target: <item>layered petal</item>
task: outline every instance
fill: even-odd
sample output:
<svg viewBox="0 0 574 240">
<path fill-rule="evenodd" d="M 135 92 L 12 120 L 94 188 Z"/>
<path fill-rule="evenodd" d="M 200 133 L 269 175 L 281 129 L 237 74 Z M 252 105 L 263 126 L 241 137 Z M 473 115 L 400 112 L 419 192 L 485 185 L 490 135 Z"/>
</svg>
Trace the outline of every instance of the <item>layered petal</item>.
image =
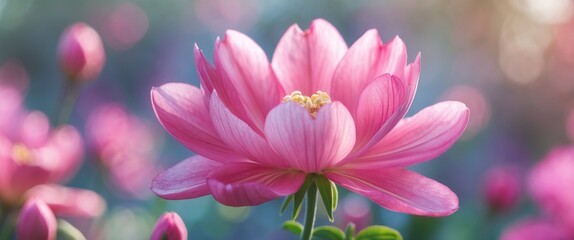
<svg viewBox="0 0 574 240">
<path fill-rule="evenodd" d="M 456 211 L 459 207 L 457 195 L 447 187 L 431 179 L 425 177 L 419 174 L 408 170 L 396 169 L 340 169 L 334 172 L 329 172 L 325 174 L 329 179 L 339 184 L 349 190 L 362 195 L 370 199 L 380 205 L 390 210 L 414 215 L 435 216 L 444 216 L 449 215 Z"/>
<path fill-rule="evenodd" d="M 348 110 L 339 102 L 328 104 L 322 107 L 315 118 L 303 107 L 293 102 L 286 102 L 273 109 L 268 115 L 265 126 L 265 133 L 269 143 L 277 153 L 287 161 L 290 166 L 305 172 L 317 172 L 334 165 L 349 154 L 355 143 L 355 128 L 353 120 Z"/>
<path fill-rule="evenodd" d="M 317 19 L 312 22 L 308 30 L 302 31 L 297 24 L 291 26 L 283 36 L 279 42 L 273 56 L 272 65 L 274 71 L 285 92 L 289 93 L 297 90 L 302 92 L 305 95 L 310 95 L 319 90 L 327 92 L 330 90 L 333 73 L 337 65 L 347 50 L 347 45 L 335 27 L 323 19 Z"/>
<path fill-rule="evenodd" d="M 26 194 L 27 198 L 35 198 L 41 200 L 48 205 L 55 214 L 59 216 L 92 217 L 96 217 L 101 215 L 106 209 L 106 204 L 104 199 L 95 192 L 89 190 L 65 187 L 57 184 L 48 184 L 44 185 L 39 185 L 27 191 Z"/>
<path fill-rule="evenodd" d="M 166 130 L 179 141 L 184 145 L 196 153 L 214 160 L 224 162 L 233 161 L 239 159 L 236 155 L 226 144 L 222 142 L 212 124 L 210 115 L 199 89 L 191 85 L 180 83 L 169 83 L 159 87 L 153 88 L 151 92 L 151 98 L 153 107 L 157 117 Z"/>
<path fill-rule="evenodd" d="M 197 155 L 185 160 L 160 173 L 153 179 L 151 188 L 153 192 L 163 198 L 172 200 L 179 199 L 184 199 L 195 198 L 211 194 L 206 184 L 206 178 L 210 172 L 222 166 L 222 164 L 204 157 Z"/>
<path fill-rule="evenodd" d="M 334 100 L 341 101 L 352 113 L 356 112 L 360 95 L 364 88 L 372 82 L 377 77 L 386 73 L 397 76 L 398 78 L 403 79 L 407 55 L 405 46 L 401 39 L 396 37 L 387 44 L 383 44 L 376 30 L 369 30 L 351 46 L 349 50 L 342 59 L 335 71 L 332 82 L 331 93 Z"/>
<path fill-rule="evenodd" d="M 202 52 L 196 44 L 194 47 L 194 55 L 196 63 L 196 69 L 199 75 L 201 87 L 206 98 L 204 101 L 208 101 L 212 91 L 214 90 L 213 79 L 217 79 L 217 73 L 215 69 L 205 58 Z"/>
<path fill-rule="evenodd" d="M 213 123 L 216 130 L 223 141 L 229 146 L 249 159 L 269 166 L 282 167 L 286 167 L 287 165 L 270 147 L 264 138 L 256 133 L 249 125 L 231 113 L 220 100 L 217 94 L 213 94 L 211 98 L 210 107 L 210 111 Z"/>
<path fill-rule="evenodd" d="M 377 79 L 367 86 L 360 96 L 357 110 L 355 118 L 354 117 L 357 130 L 357 142 L 354 149 L 368 148 L 375 144 L 391 130 L 404 115 L 408 109 L 406 105 L 408 90 L 401 80 L 397 77 L 386 74 Z"/>
<path fill-rule="evenodd" d="M 305 178 L 305 174 L 298 171 L 268 167 L 255 163 L 231 163 L 222 166 L 209 174 L 207 181 L 210 192 L 217 201 L 223 204 L 231 206 L 254 206 L 276 198 L 286 196 L 294 193 L 299 189 Z"/>
<path fill-rule="evenodd" d="M 447 101 L 433 105 L 422 110 L 412 117 L 404 119 L 379 142 L 361 156 L 348 163 L 347 167 L 360 168 L 368 168 L 399 167 L 411 165 L 432 159 L 443 153 L 454 144 L 463 132 L 467 124 L 469 116 L 469 110 L 463 103 L 451 101 Z"/>
<path fill-rule="evenodd" d="M 240 100 L 248 110 L 246 113 L 249 119 L 242 119 L 251 124 L 257 129 L 262 130 L 266 115 L 276 104 L 280 102 L 285 93 L 278 81 L 264 52 L 253 40 L 241 33 L 230 30 L 227 31 L 223 40 L 217 42 L 214 56 L 216 69 L 219 71 L 220 81 L 219 89 L 216 85 L 217 92 L 221 88 L 235 88 Z M 232 105 L 240 104 L 239 102 L 223 102 Z"/>
<path fill-rule="evenodd" d="M 408 100 L 407 109 L 409 108 L 414 98 L 418 84 L 420 73 L 421 64 L 420 66 L 421 55 L 419 51 L 413 63 L 409 64 L 405 69 L 404 76 L 404 81 L 405 85 L 409 90 L 409 94 Z"/>
</svg>

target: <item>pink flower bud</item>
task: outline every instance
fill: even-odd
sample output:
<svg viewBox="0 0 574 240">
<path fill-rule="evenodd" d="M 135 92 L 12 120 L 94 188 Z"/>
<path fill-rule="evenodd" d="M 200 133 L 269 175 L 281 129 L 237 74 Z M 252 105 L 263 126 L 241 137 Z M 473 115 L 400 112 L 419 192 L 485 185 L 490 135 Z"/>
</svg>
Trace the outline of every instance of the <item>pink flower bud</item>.
<svg viewBox="0 0 574 240">
<path fill-rule="evenodd" d="M 181 240 L 187 239 L 187 230 L 185 225 L 181 218 L 177 213 L 173 212 L 165 212 L 159 219 L 156 224 L 154 228 L 151 236 L 151 240 L 160 240 L 164 239 L 171 240 Z"/>
<path fill-rule="evenodd" d="M 65 75 L 72 81 L 85 81 L 94 79 L 99 75 L 103 67 L 105 60 L 105 53 L 101 39 L 98 33 L 91 27 L 84 23 L 80 22 L 72 25 L 65 30 L 60 39 L 58 54 L 60 65 Z"/>
<path fill-rule="evenodd" d="M 55 239 L 57 227 L 56 219 L 53 213 L 45 203 L 39 200 L 32 198 L 27 201 L 21 211 L 18 219 L 17 228 L 17 238 L 22 239 L 51 240 Z"/>
<path fill-rule="evenodd" d="M 490 170 L 485 174 L 484 185 L 484 198 L 491 209 L 497 211 L 503 211 L 508 209 L 515 205 L 519 198 L 521 186 L 520 175 L 518 168 L 506 166 L 504 167 L 496 167 Z"/>
</svg>

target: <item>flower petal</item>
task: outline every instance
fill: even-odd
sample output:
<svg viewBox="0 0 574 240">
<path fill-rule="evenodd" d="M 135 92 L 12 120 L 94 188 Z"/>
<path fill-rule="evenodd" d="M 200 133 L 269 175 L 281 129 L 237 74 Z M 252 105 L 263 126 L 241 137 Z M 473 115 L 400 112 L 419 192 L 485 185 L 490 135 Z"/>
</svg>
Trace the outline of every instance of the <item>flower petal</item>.
<svg viewBox="0 0 574 240">
<path fill-rule="evenodd" d="M 201 197 L 210 193 L 206 184 L 206 176 L 212 171 L 222 166 L 222 164 L 204 157 L 197 155 L 187 159 L 164 171 L 159 174 L 153 179 L 151 188 L 153 192 L 163 198 L 172 200 L 179 199 L 187 199 Z"/>
<path fill-rule="evenodd" d="M 153 88 L 151 92 L 152 105 L 157 117 L 160 122 L 168 132 L 184 145 L 196 153 L 214 160 L 224 162 L 237 160 L 238 156 L 223 143 L 219 138 L 212 124 L 209 112 L 198 88 L 184 83 L 169 83 L 159 87 Z"/>
<path fill-rule="evenodd" d="M 260 164 L 254 163 L 231 163 L 222 166 L 209 174 L 207 182 L 212 195 L 220 203 L 231 206 L 254 206 L 276 198 L 286 196 L 294 193 L 299 189 L 305 178 L 305 174 L 297 171 L 266 167 Z"/>
<path fill-rule="evenodd" d="M 52 131 L 46 144 L 43 148 L 38 149 L 39 155 L 42 160 L 42 166 L 51 171 L 51 182 L 60 182 L 65 181 L 73 176 L 82 163 L 84 154 L 83 141 L 78 131 L 73 127 L 69 125 L 64 125 Z"/>
<path fill-rule="evenodd" d="M 358 97 L 365 87 L 373 81 L 377 77 L 386 73 L 396 76 L 403 80 L 407 54 L 405 46 L 401 39 L 396 37 L 387 44 L 383 44 L 376 30 L 369 30 L 351 46 L 349 50 L 342 59 L 335 71 L 332 84 L 331 93 L 334 100 L 341 101 L 353 113 L 356 111 L 359 99 Z"/>
<path fill-rule="evenodd" d="M 213 79 L 217 78 L 217 73 L 215 69 L 205 58 L 202 52 L 196 44 L 194 46 L 194 55 L 196 63 L 196 69 L 199 75 L 200 83 L 203 90 L 204 95 L 206 98 L 206 100 L 209 100 L 210 95 L 214 88 L 213 83 Z"/>
<path fill-rule="evenodd" d="M 279 81 L 287 94 L 297 90 L 301 91 L 304 95 L 311 95 L 319 90 L 327 92 L 330 91 L 331 81 L 335 68 L 347 50 L 347 45 L 335 27 L 323 19 L 317 19 L 312 22 L 308 30 L 303 32 L 296 24 L 290 27 L 279 42 L 273 56 L 272 65 Z"/>
<path fill-rule="evenodd" d="M 251 119 L 242 119 L 250 123 L 252 122 L 258 129 L 262 130 L 265 117 L 270 110 L 280 102 L 285 93 L 274 74 L 265 53 L 253 40 L 241 33 L 231 30 L 227 30 L 224 40 L 216 42 L 215 55 L 215 62 L 216 68 L 219 72 L 222 85 L 235 88 L 240 99 L 244 106 L 248 107 L 247 115 Z M 239 103 L 229 103 L 234 105 Z M 216 87 L 217 92 L 220 89 Z"/>
<path fill-rule="evenodd" d="M 213 123 L 217 132 L 223 141 L 229 146 L 249 159 L 269 166 L 284 167 L 286 166 L 285 162 L 272 150 L 264 138 L 259 135 L 249 126 L 230 112 L 216 94 L 212 94 L 210 105 L 210 111 Z"/>
<path fill-rule="evenodd" d="M 291 167 L 307 172 L 317 172 L 335 164 L 346 156 L 351 150 L 355 143 L 355 127 L 351 115 L 345 107 L 339 102 L 333 102 L 322 107 L 315 118 L 303 107 L 293 102 L 288 102 L 279 105 L 270 112 L 267 118 L 265 126 L 265 133 L 268 141 L 275 151 L 286 160 Z"/>
<path fill-rule="evenodd" d="M 47 184 L 45 185 L 38 185 L 26 192 L 26 196 L 29 198 L 35 198 L 41 200 L 47 204 L 56 215 L 61 216 L 92 217 L 100 216 L 105 211 L 106 205 L 105 200 L 95 192 L 89 190 L 65 187 L 57 184 Z"/>
<path fill-rule="evenodd" d="M 414 98 L 418 84 L 420 73 L 421 64 L 420 66 L 421 55 L 419 51 L 416 57 L 414 62 L 408 65 L 405 69 L 404 76 L 404 80 L 405 86 L 408 86 L 409 92 L 409 96 L 408 100 L 407 109 L 411 107 L 410 106 Z"/>
<path fill-rule="evenodd" d="M 355 118 L 355 122 L 357 129 L 357 142 L 354 149 L 365 147 L 370 147 L 377 142 L 389 132 L 404 115 L 407 110 L 405 103 L 408 93 L 406 87 L 398 77 L 385 74 L 369 84 L 361 94 Z"/>
<path fill-rule="evenodd" d="M 463 132 L 467 124 L 469 116 L 469 110 L 463 103 L 451 101 L 445 101 L 426 108 L 421 111 L 412 117 L 404 119 L 379 142 L 360 157 L 348 163 L 350 167 L 358 168 L 387 167 L 400 167 L 407 166 L 432 159 L 443 153 L 455 143 Z"/>
<path fill-rule="evenodd" d="M 444 216 L 452 214 L 458 209 L 459 205 L 457 196 L 447 187 L 433 180 L 411 171 L 403 169 L 367 169 L 357 170 L 346 169 L 335 172 L 330 172 L 325 174 L 329 179 L 354 192 L 362 195 L 372 200 L 378 204 L 390 210 L 414 215 L 433 216 Z"/>
</svg>

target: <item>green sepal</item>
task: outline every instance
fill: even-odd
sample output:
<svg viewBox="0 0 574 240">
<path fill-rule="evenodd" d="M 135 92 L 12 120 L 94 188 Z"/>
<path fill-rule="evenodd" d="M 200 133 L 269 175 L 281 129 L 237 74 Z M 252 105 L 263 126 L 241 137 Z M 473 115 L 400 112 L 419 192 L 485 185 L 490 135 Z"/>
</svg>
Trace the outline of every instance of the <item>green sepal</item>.
<svg viewBox="0 0 574 240">
<path fill-rule="evenodd" d="M 284 201 L 281 207 L 280 211 L 280 215 L 284 214 L 287 208 L 293 200 L 294 196 L 292 193 L 291 195 L 287 196 Z"/>
<path fill-rule="evenodd" d="M 294 195 L 294 203 L 292 215 L 292 220 L 295 220 L 298 216 L 300 212 L 302 203 L 306 193 L 309 188 L 313 183 L 315 175 L 313 174 L 308 174 L 304 182 L 301 186 L 301 187 Z"/>
<path fill-rule="evenodd" d="M 57 226 L 57 239 L 66 240 L 86 240 L 85 236 L 76 228 L 73 225 L 66 221 L 61 219 L 58 219 Z"/>
<path fill-rule="evenodd" d="M 330 222 L 334 221 L 333 215 L 334 207 L 336 204 L 334 200 L 333 185 L 329 179 L 322 175 L 318 175 L 315 179 L 315 182 L 318 188 L 320 194 L 323 200 L 324 205 Z"/>
<path fill-rule="evenodd" d="M 285 223 L 284 221 L 282 228 L 287 231 L 299 236 L 302 233 L 303 229 L 303 225 L 295 221 L 286 221 Z"/>
<path fill-rule="evenodd" d="M 355 233 L 356 227 L 354 223 L 350 222 L 349 222 L 346 228 L 345 233 L 346 237 L 345 240 L 353 240 L 356 238 L 354 237 Z"/>
<path fill-rule="evenodd" d="M 394 229 L 384 226 L 377 225 L 373 226 L 370 226 L 364 229 L 357 234 L 356 240 L 402 240 L 402 237 L 400 233 Z"/>
<path fill-rule="evenodd" d="M 333 210 L 334 212 L 337 208 L 338 204 L 338 191 L 337 187 L 335 183 L 331 181 L 329 181 L 331 184 L 332 192 L 333 206 Z"/>
<path fill-rule="evenodd" d="M 340 229 L 336 227 L 330 226 L 322 226 L 315 228 L 313 231 L 312 239 L 315 240 L 344 240 L 345 238 L 345 233 Z"/>
</svg>

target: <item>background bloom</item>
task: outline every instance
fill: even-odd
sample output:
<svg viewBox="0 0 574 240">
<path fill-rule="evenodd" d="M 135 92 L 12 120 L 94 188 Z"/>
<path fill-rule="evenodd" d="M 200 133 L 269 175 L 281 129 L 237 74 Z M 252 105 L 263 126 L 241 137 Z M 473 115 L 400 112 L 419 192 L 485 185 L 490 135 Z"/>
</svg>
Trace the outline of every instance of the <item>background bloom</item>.
<svg viewBox="0 0 574 240">
<path fill-rule="evenodd" d="M 388 209 L 411 214 L 435 216 L 448 215 L 458 209 L 458 198 L 446 186 L 404 168 L 411 165 L 432 159 L 447 150 L 461 135 L 468 121 L 468 109 L 460 102 L 442 102 L 424 109 L 412 117 L 403 119 L 412 102 L 417 85 L 420 69 L 420 56 L 411 64 L 407 64 L 406 46 L 398 36 L 384 45 L 376 30 L 369 30 L 349 48 L 335 28 L 325 20 L 317 19 L 305 33 L 295 24 L 282 37 L 270 63 L 261 48 L 250 38 L 236 31 L 227 31 L 223 40 L 216 40 L 214 57 L 215 67 L 208 63 L 200 50 L 196 48 L 196 65 L 201 81 L 201 89 L 182 83 L 171 83 L 152 89 L 151 96 L 155 112 L 162 125 L 177 139 L 199 155 L 187 159 L 157 176 L 153 181 L 152 190 L 164 198 L 173 199 L 193 198 L 209 194 L 223 204 L 234 206 L 257 205 L 272 199 L 292 194 L 299 189 L 307 173 L 315 173 L 323 175 L 347 189 L 365 196 Z"/>
</svg>

